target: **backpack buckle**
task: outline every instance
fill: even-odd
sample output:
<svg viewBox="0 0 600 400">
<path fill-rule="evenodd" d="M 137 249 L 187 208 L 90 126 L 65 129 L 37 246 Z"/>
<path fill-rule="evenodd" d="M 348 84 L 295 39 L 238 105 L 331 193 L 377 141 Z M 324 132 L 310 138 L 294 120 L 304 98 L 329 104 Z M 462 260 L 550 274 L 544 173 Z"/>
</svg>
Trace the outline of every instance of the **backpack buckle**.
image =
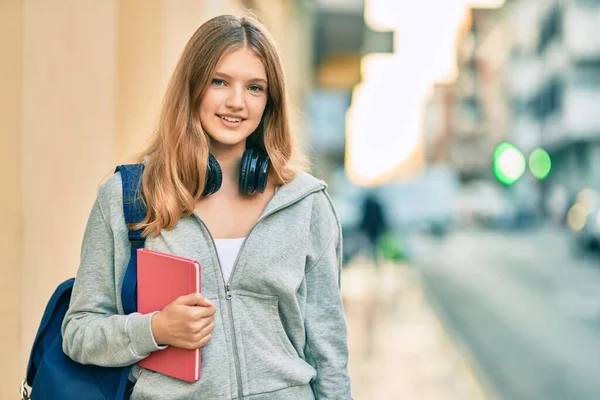
<svg viewBox="0 0 600 400">
<path fill-rule="evenodd" d="M 30 400 L 29 393 L 26 386 L 26 380 L 23 380 L 21 383 L 21 400 Z"/>
</svg>

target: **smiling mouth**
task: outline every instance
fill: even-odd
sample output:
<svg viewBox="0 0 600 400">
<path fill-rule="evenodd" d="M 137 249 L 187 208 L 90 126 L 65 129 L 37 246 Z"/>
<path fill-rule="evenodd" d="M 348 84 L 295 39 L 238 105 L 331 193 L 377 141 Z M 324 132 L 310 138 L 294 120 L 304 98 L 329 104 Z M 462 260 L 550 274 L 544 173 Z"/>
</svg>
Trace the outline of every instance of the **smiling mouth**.
<svg viewBox="0 0 600 400">
<path fill-rule="evenodd" d="M 233 117 L 217 115 L 220 118 L 225 121 L 233 123 L 238 123 L 243 121 L 243 118 Z"/>
</svg>

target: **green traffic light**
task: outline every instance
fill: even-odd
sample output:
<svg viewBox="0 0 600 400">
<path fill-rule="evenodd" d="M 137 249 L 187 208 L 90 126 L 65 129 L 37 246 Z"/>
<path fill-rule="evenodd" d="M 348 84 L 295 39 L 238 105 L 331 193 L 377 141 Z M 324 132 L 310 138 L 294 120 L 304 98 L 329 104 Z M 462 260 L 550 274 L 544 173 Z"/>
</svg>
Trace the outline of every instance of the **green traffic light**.
<svg viewBox="0 0 600 400">
<path fill-rule="evenodd" d="M 544 150 L 540 148 L 536 148 L 531 154 L 529 158 L 529 168 L 533 176 L 538 179 L 541 180 L 545 179 L 549 174 L 551 169 L 551 159 L 548 153 Z"/>
<path fill-rule="evenodd" d="M 497 179 L 503 184 L 510 185 L 520 179 L 526 168 L 526 161 L 521 151 L 512 144 L 504 142 L 497 147 L 494 153 L 493 171 Z"/>
<path fill-rule="evenodd" d="M 515 147 L 511 144 L 507 142 L 502 142 L 504 143 L 500 143 L 496 148 L 493 155 L 494 161 L 506 150 L 510 148 L 514 148 Z"/>
</svg>

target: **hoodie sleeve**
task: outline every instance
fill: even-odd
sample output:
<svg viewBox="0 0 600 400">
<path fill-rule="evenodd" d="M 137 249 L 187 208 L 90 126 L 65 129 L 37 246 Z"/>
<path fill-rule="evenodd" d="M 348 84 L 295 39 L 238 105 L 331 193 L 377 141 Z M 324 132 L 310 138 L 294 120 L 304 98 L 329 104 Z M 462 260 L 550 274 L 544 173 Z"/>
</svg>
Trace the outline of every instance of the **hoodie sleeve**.
<svg viewBox="0 0 600 400">
<path fill-rule="evenodd" d="M 315 396 L 317 400 L 332 399 L 351 399 L 350 381 L 347 369 L 348 360 L 347 333 L 346 323 L 340 290 L 341 250 L 341 230 L 333 209 L 329 206 L 328 215 L 324 219 L 317 215 L 317 221 L 327 221 L 319 223 L 316 227 L 322 232 L 314 232 L 316 237 L 329 237 L 321 242 L 325 244 L 320 253 L 307 267 L 305 276 L 307 288 L 307 298 L 305 320 L 305 327 L 307 339 L 306 348 L 307 361 L 317 370 L 317 376 L 312 385 Z"/>
<path fill-rule="evenodd" d="M 120 316 L 117 299 L 116 280 L 121 284 L 122 274 L 115 273 L 114 256 L 116 246 L 129 246 L 127 236 L 124 243 L 122 235 L 114 235 L 106 220 L 101 205 L 101 197 L 120 196 L 120 193 L 106 193 L 107 191 L 116 192 L 114 178 L 111 186 L 108 182 L 101 187 L 98 198 L 94 204 L 86 228 L 82 245 L 80 266 L 78 270 L 68 311 L 62 323 L 63 351 L 76 362 L 104 366 L 123 366 L 133 364 L 146 357 L 152 352 L 159 349 L 153 337 L 150 322 L 153 314 L 144 315 L 137 313 Z"/>
</svg>

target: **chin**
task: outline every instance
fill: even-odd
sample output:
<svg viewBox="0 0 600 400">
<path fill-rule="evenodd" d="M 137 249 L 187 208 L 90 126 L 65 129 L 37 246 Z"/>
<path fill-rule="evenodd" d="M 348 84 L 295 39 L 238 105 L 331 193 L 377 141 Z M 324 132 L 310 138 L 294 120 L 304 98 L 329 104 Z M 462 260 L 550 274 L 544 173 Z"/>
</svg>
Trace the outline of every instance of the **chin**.
<svg viewBox="0 0 600 400">
<path fill-rule="evenodd" d="M 248 136 L 250 136 L 249 134 L 247 135 L 235 135 L 235 137 L 232 137 L 232 135 L 216 135 L 211 137 L 214 141 L 222 145 L 231 146 L 235 146 L 244 143 Z"/>
</svg>

